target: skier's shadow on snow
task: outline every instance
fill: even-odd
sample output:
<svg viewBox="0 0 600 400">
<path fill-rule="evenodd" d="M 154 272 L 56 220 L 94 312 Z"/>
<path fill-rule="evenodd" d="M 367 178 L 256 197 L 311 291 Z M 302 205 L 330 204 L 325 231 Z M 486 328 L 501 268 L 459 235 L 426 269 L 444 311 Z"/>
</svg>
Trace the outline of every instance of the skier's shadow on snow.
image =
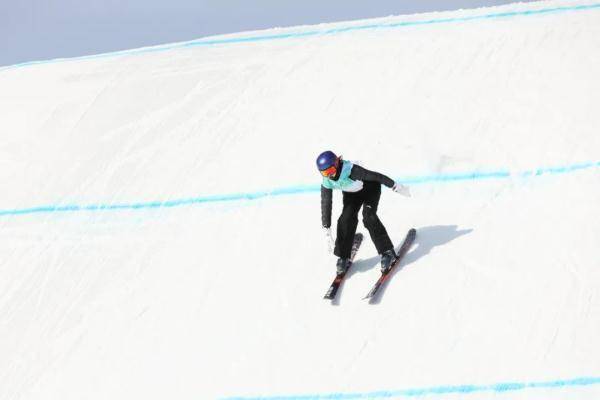
<svg viewBox="0 0 600 400">
<path fill-rule="evenodd" d="M 382 284 L 377 293 L 369 302 L 371 304 L 379 304 L 389 282 L 393 280 L 394 275 L 409 265 L 430 253 L 433 248 L 444 245 L 464 235 L 471 233 L 474 229 L 465 229 L 459 230 L 457 225 L 437 225 L 417 229 L 417 235 L 411 249 L 401 261 L 401 263 L 390 273 L 390 277 Z M 363 273 L 374 268 L 379 268 L 380 256 L 376 256 L 371 258 L 357 261 L 353 264 L 347 275 L 346 280 L 350 279 L 355 273 Z M 401 243 L 394 249 L 398 252 Z M 369 240 L 368 233 L 365 240 Z M 404 240 L 403 236 L 400 240 Z"/>
</svg>

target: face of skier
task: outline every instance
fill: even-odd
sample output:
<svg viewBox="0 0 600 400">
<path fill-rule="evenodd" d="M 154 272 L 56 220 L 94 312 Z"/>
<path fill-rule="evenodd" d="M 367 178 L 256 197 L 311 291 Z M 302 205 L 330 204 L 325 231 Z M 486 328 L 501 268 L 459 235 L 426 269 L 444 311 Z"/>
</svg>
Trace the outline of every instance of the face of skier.
<svg viewBox="0 0 600 400">
<path fill-rule="evenodd" d="M 335 165 L 332 166 L 324 170 L 322 170 L 320 171 L 322 175 L 323 176 L 327 178 L 332 177 L 336 174 L 337 170 Z"/>
</svg>

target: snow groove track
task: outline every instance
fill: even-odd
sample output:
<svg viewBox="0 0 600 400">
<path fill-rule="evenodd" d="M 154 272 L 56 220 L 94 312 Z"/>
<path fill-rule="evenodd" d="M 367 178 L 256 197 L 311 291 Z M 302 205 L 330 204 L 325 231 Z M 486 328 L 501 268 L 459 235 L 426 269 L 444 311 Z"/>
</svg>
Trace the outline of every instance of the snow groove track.
<svg viewBox="0 0 600 400">
<path fill-rule="evenodd" d="M 309 193 L 315 193 L 320 191 L 320 185 L 298 185 L 290 187 L 242 193 L 202 196 L 161 201 L 139 202 L 124 204 L 61 205 L 52 205 L 4 210 L 0 210 L 0 216 L 14 216 L 45 213 L 84 212 L 101 211 L 111 211 L 156 209 L 236 201 L 249 201 L 272 197 L 285 196 Z M 507 170 L 491 172 L 477 172 L 444 174 L 410 177 L 399 177 L 395 180 L 411 185 L 420 184 L 443 183 L 465 181 L 476 181 L 492 179 L 506 179 L 518 177 L 525 178 L 565 174 L 593 168 L 600 168 L 600 162 L 588 162 L 575 164 L 567 166 L 538 168 L 513 174 Z"/>
<path fill-rule="evenodd" d="M 383 391 L 364 393 L 338 393 L 303 395 L 275 396 L 255 397 L 231 397 L 221 399 L 223 400 L 346 400 L 369 399 L 375 400 L 380 399 L 405 398 L 427 396 L 432 396 L 437 399 L 441 396 L 461 394 L 465 395 L 484 392 L 501 393 L 515 392 L 534 389 L 563 388 L 596 385 L 600 384 L 600 377 L 582 377 L 568 380 L 561 380 L 542 382 L 507 382 L 488 385 L 474 385 L 444 386 L 410 389 L 391 391 Z"/>
<path fill-rule="evenodd" d="M 91 58 L 84 62 L 49 63 L 36 67 L 3 69 L 0 78 L 0 400 L 112 400 L 287 399 L 467 398 L 471 400 L 600 400 L 600 269 L 597 262 L 600 233 L 600 79 L 600 2 L 551 0 L 498 7 L 247 33 Z M 416 241 L 374 303 L 360 300 L 379 276 L 379 254 L 366 238 L 334 304 L 322 300 L 336 265 L 322 238 L 315 155 L 326 149 L 411 185 L 412 199 L 383 188 L 378 214 L 395 244 L 413 226 L 418 232 Z M 258 37 L 253 45 L 215 45 L 208 40 L 248 42 Z M 334 222 L 341 209 L 341 195 L 334 192 Z"/>
<path fill-rule="evenodd" d="M 343 27 L 339 28 L 268 35 L 259 35 L 247 37 L 238 37 L 218 39 L 205 38 L 181 43 L 122 51 L 112 52 L 86 56 L 60 59 L 26 62 L 0 68 L 0 72 L 5 69 L 19 68 L 58 62 L 91 60 L 101 58 L 144 54 L 167 51 L 189 47 L 250 43 L 279 40 L 338 34 L 357 31 L 380 29 L 391 29 L 427 25 L 457 23 L 481 20 L 503 19 L 517 17 L 572 12 L 591 11 L 600 9 L 600 3 L 582 5 L 554 7 L 531 10 L 501 12 L 452 18 L 441 18 L 410 21 L 404 21 L 392 23 L 381 23 Z"/>
</svg>

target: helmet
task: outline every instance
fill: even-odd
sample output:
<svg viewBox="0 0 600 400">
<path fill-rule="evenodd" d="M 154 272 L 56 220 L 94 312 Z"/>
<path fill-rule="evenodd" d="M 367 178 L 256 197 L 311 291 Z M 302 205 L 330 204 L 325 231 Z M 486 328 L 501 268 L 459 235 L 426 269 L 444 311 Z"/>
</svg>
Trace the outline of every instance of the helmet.
<svg viewBox="0 0 600 400">
<path fill-rule="evenodd" d="M 319 155 L 316 161 L 317 167 L 324 176 L 328 176 L 333 174 L 336 170 L 339 158 L 331 151 L 325 151 Z"/>
<path fill-rule="evenodd" d="M 331 151 L 325 151 L 319 155 L 316 161 L 317 167 L 320 171 L 324 170 L 331 167 L 335 165 L 337 161 L 337 156 Z"/>
</svg>

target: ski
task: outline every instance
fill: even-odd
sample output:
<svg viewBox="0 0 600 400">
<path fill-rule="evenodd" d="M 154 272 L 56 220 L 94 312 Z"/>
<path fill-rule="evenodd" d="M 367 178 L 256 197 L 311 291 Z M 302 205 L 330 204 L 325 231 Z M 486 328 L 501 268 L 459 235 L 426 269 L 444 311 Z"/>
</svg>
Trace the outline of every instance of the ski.
<svg viewBox="0 0 600 400">
<path fill-rule="evenodd" d="M 368 299 L 373 297 L 377 292 L 381 286 L 388 278 L 391 271 L 397 266 L 408 251 L 414 241 L 416 237 L 416 230 L 413 228 L 408 231 L 408 232 L 404 241 L 398 253 L 397 257 L 386 271 L 382 272 L 380 277 L 367 295 L 362 299 Z"/>
<path fill-rule="evenodd" d="M 363 240 L 363 235 L 360 233 L 356 233 L 354 237 L 351 253 L 350 260 L 350 264 L 346 270 L 342 274 L 337 274 L 324 297 L 324 299 L 328 299 L 330 300 L 334 299 L 341 284 L 349 269 L 351 268 L 353 260 Z"/>
</svg>

